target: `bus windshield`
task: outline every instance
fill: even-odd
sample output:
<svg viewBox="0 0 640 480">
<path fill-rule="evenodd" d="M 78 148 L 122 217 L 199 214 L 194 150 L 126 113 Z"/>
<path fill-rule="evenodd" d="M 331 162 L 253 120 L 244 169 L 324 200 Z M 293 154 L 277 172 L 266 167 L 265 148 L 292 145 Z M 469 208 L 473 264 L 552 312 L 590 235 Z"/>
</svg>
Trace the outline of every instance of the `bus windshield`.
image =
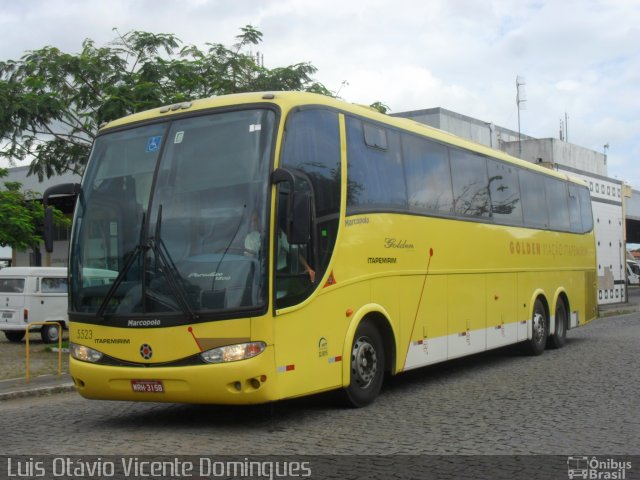
<svg viewBox="0 0 640 480">
<path fill-rule="evenodd" d="M 267 108 L 223 112 L 140 126 L 101 135 L 96 140 L 83 182 L 83 191 L 76 210 L 70 266 L 73 285 L 70 312 L 108 317 L 162 314 L 192 321 L 202 316 L 208 318 L 232 310 L 239 316 L 264 308 L 266 297 L 266 264 L 263 229 L 266 225 L 268 182 L 274 134 L 275 113 Z M 96 278 L 95 271 L 107 272 L 103 279 Z"/>
</svg>

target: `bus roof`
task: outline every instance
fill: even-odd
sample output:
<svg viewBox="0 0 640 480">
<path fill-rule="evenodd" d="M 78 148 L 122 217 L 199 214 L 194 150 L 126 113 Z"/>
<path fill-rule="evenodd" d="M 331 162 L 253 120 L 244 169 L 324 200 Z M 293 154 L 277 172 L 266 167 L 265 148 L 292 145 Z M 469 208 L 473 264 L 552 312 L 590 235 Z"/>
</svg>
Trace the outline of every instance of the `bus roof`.
<svg viewBox="0 0 640 480">
<path fill-rule="evenodd" d="M 268 103 L 278 105 L 285 115 L 290 109 L 303 105 L 320 105 L 356 115 L 397 128 L 415 133 L 448 144 L 453 145 L 495 158 L 507 161 L 532 170 L 585 186 L 586 182 L 538 165 L 526 161 L 510 155 L 506 153 L 413 120 L 401 117 L 393 117 L 379 112 L 371 107 L 350 103 L 327 96 L 308 92 L 265 92 L 243 93 L 219 96 L 179 103 L 172 105 L 160 107 L 137 113 L 115 120 L 103 126 L 101 132 L 114 128 L 122 127 L 134 123 L 143 122 L 200 110 L 206 110 L 237 105 L 262 104 Z"/>
</svg>

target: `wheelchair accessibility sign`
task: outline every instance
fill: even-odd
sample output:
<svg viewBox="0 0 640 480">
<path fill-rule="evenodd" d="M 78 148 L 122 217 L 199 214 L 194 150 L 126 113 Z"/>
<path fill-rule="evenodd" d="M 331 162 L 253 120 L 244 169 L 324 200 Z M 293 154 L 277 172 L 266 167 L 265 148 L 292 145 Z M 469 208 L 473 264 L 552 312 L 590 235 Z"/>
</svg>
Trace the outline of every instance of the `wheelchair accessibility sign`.
<svg viewBox="0 0 640 480">
<path fill-rule="evenodd" d="M 161 144 L 162 136 L 149 137 L 145 151 L 147 153 L 153 152 L 157 152 L 159 149 Z"/>
</svg>

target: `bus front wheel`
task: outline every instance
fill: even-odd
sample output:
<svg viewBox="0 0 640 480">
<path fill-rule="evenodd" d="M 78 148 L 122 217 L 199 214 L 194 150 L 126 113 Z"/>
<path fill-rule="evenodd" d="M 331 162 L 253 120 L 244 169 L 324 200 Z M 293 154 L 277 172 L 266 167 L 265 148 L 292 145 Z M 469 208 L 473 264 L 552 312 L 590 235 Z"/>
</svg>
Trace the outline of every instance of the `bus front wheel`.
<svg viewBox="0 0 640 480">
<path fill-rule="evenodd" d="M 363 407 L 373 402 L 379 393 L 381 388 L 384 376 L 385 354 L 381 336 L 377 328 L 372 324 L 365 321 L 358 326 L 352 345 L 350 360 L 350 384 L 344 391 L 347 404 L 353 407 Z"/>
<path fill-rule="evenodd" d="M 546 345 L 548 333 L 548 323 L 546 310 L 541 299 L 537 298 L 535 302 L 532 317 L 532 336 L 530 340 L 526 341 L 525 345 L 525 349 L 528 354 L 536 356 L 542 354 Z"/>
</svg>

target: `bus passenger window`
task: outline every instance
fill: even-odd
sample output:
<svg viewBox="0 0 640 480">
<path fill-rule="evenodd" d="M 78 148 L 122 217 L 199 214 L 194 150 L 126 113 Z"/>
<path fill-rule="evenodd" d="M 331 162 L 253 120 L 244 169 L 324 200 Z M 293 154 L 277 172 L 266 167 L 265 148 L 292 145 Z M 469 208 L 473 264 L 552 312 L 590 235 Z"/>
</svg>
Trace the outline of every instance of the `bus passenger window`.
<svg viewBox="0 0 640 480">
<path fill-rule="evenodd" d="M 522 212 L 522 205 L 520 195 L 520 189 L 517 171 L 515 167 L 509 164 L 492 160 L 487 161 L 489 180 L 489 188 L 491 200 L 491 214 L 493 218 L 497 223 L 511 225 L 522 225 L 523 221 Z"/>
<path fill-rule="evenodd" d="M 550 178 L 545 178 L 545 189 L 547 205 L 547 209 L 549 217 L 549 225 L 551 229 L 570 231 L 570 218 L 568 200 L 568 191 L 566 183 L 558 179 Z"/>
<path fill-rule="evenodd" d="M 456 215 L 479 217 L 488 217 L 490 213 L 489 194 L 486 161 L 485 157 L 469 152 L 457 149 L 450 149 L 451 170 L 453 183 L 454 206 Z"/>
<path fill-rule="evenodd" d="M 358 119 L 354 118 L 347 118 L 348 173 L 347 192 L 347 214 L 365 211 L 386 210 L 407 210 L 407 193 L 401 153 L 400 137 L 398 133 L 389 129 L 385 130 L 381 133 L 379 128 L 368 126 Z"/>
<path fill-rule="evenodd" d="M 549 225 L 545 195 L 545 177 L 541 174 L 522 168 L 519 172 L 519 181 L 521 189 L 524 218 L 524 223 L 526 227 L 545 228 Z"/>
<path fill-rule="evenodd" d="M 580 202 L 580 208 L 582 223 L 582 232 L 586 233 L 590 232 L 593 228 L 593 217 L 591 201 L 589 190 L 585 187 L 578 187 L 578 195 Z"/>
<path fill-rule="evenodd" d="M 453 210 L 453 201 L 451 185 L 451 175 L 447 147 L 429 140 L 420 138 L 416 136 L 402 134 L 402 145 L 409 209 L 421 212 L 431 212 L 447 214 L 451 214 Z"/>
</svg>

